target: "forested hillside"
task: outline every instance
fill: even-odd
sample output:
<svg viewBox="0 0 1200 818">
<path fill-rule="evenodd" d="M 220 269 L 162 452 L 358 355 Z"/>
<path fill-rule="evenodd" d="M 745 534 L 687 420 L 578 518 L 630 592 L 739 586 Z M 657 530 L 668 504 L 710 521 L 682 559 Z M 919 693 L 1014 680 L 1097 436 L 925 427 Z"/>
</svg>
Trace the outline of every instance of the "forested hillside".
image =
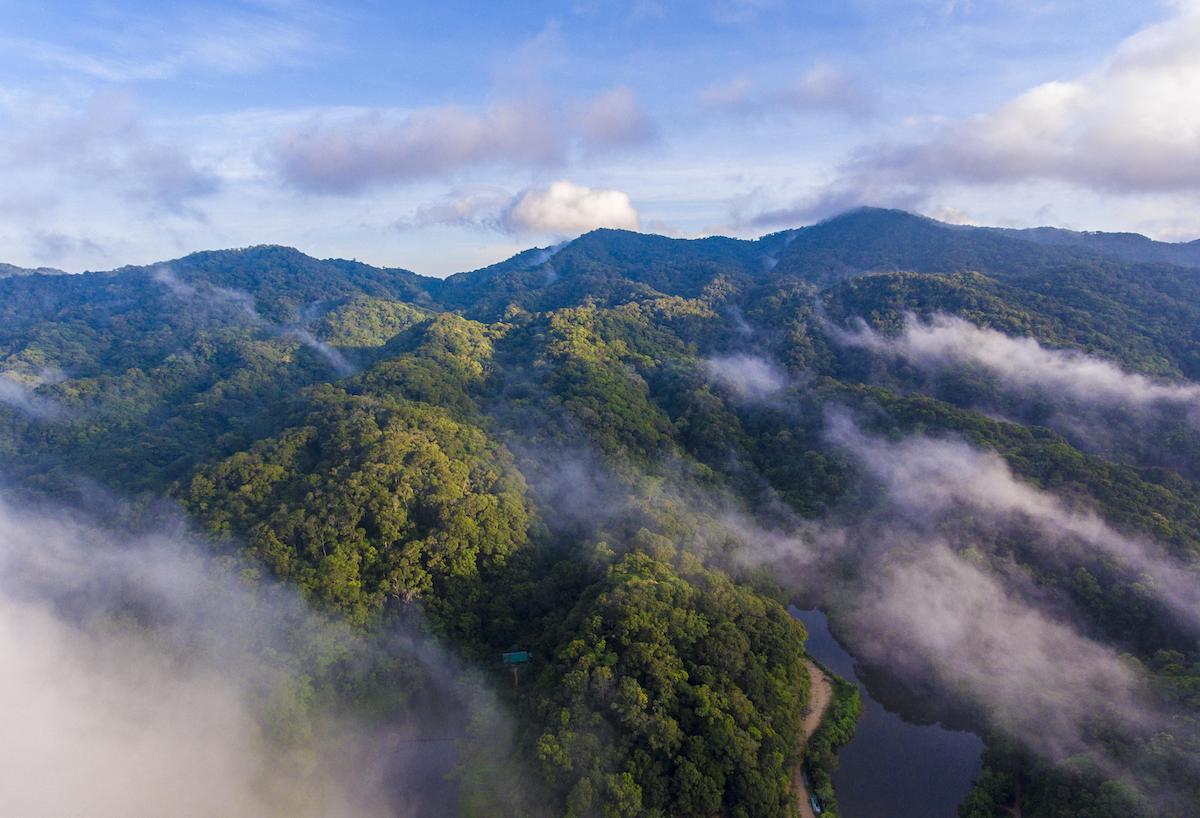
<svg viewBox="0 0 1200 818">
<path fill-rule="evenodd" d="M 921 712 L 986 736 L 985 770 L 959 810 L 962 816 L 1200 816 L 1200 327 L 1200 262 L 1193 248 L 1128 237 L 954 227 L 896 211 L 862 210 L 810 227 L 747 241 L 720 238 L 686 241 L 606 229 L 445 280 L 270 247 L 202 253 L 158 265 L 68 276 L 38 272 L 0 277 L 0 465 L 10 497 L 85 496 L 93 483 L 138 505 L 166 498 L 184 511 L 216 555 L 252 583 L 286 582 L 325 615 L 364 635 L 419 618 L 443 647 L 487 678 L 516 720 L 515 753 L 550 816 L 796 816 L 793 771 L 805 755 L 800 726 L 808 692 L 803 626 L 786 611 L 792 599 L 821 607 L 869 674 Z M 462 753 L 463 812 L 523 815 L 490 762 Z M 346 706 L 381 707 L 377 687 L 335 667 Z M 516 649 L 533 653 L 516 686 L 499 656 Z"/>
</svg>

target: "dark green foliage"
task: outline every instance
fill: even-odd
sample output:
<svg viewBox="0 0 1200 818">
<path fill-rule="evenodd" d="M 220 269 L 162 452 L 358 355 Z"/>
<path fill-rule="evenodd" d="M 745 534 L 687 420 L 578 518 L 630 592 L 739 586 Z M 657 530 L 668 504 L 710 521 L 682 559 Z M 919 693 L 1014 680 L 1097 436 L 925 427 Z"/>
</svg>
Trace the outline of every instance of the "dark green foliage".
<svg viewBox="0 0 1200 818">
<path fill-rule="evenodd" d="M 480 431 L 455 422 L 444 411 L 425 405 L 356 396 L 326 386 L 313 392 L 300 423 L 195 475 L 183 497 L 186 505 L 220 535 L 245 534 L 249 546 L 275 574 L 298 584 L 303 590 L 360 623 L 379 611 L 387 598 L 414 599 L 431 591 L 446 577 L 474 576 L 482 564 L 501 562 L 526 541 L 530 519 L 522 481 L 505 454 Z"/>
<path fill-rule="evenodd" d="M 786 816 L 793 813 L 788 787 L 807 675 L 802 660 L 803 630 L 778 603 L 768 602 L 709 571 L 686 578 L 646 554 L 632 553 L 611 565 L 605 578 L 584 595 L 563 624 L 553 666 L 544 671 L 539 682 L 541 720 L 550 727 L 537 739 L 538 752 L 549 777 L 565 789 L 569 816 L 713 816 Z"/>
</svg>

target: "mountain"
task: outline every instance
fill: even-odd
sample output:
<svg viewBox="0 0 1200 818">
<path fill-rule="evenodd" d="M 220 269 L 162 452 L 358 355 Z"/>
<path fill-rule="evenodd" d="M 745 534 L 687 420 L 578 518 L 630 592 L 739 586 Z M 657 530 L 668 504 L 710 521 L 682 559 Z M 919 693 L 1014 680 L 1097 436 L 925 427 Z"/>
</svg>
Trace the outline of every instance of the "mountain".
<svg viewBox="0 0 1200 818">
<path fill-rule="evenodd" d="M 1184 243 L 1169 243 L 1154 241 L 1142 235 L 1133 233 L 1080 232 L 1048 227 L 1002 230 L 1007 234 L 1041 244 L 1055 246 L 1078 247 L 1127 261 L 1171 264 L 1190 267 L 1200 267 L 1200 240 Z"/>
<path fill-rule="evenodd" d="M 30 268 L 23 268 L 4 263 L 0 263 L 0 278 L 35 275 L 65 275 L 63 271 L 53 268 L 46 267 Z"/>
<path fill-rule="evenodd" d="M 801 762 L 827 815 L 838 814 L 831 770 L 861 708 L 856 687 L 834 683 L 830 716 L 806 744 L 803 714 L 812 694 L 804 627 L 787 612 L 790 600 L 824 610 L 880 702 L 916 721 L 972 730 L 987 741 L 982 770 L 960 806 L 961 816 L 1193 816 L 1200 801 L 1200 659 L 1194 590 L 1200 566 L 1200 272 L 1187 260 L 1198 245 L 1167 245 L 1128 235 L 959 227 L 897 211 L 866 209 L 755 240 L 685 240 L 606 229 L 443 280 L 271 246 L 198 253 L 159 264 L 66 276 L 31 275 L 0 278 L 0 468 L 3 498 L 91 501 L 103 489 L 149 519 L 164 501 L 181 510 L 219 559 L 256 587 L 282 581 L 351 633 L 380 635 L 413 622 L 495 692 L 495 710 L 512 717 L 512 752 L 473 752 L 465 740 L 457 782 L 464 815 L 794 816 Z M 314 677 L 297 657 L 273 647 L 265 654 L 298 694 L 263 734 L 301 742 L 320 698 L 370 721 L 446 682 L 335 661 Z M 134 628 L 146 614 L 134 604 L 118 621 Z M 517 684 L 503 654 L 523 656 Z M 410 646 L 384 658 L 404 665 Z"/>
</svg>

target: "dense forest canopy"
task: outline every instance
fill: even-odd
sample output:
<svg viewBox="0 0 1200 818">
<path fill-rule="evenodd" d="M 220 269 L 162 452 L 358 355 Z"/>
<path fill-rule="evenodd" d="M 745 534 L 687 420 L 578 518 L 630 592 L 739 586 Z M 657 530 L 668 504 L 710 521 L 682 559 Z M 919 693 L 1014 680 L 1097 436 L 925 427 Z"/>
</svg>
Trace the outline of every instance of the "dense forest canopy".
<svg viewBox="0 0 1200 818">
<path fill-rule="evenodd" d="M 803 628 L 785 609 L 793 597 L 825 609 L 849 648 L 878 675 L 931 704 L 929 714 L 986 735 L 985 769 L 959 811 L 964 817 L 1200 815 L 1200 338 L 1200 259 L 1193 248 L 1127 236 L 956 227 L 900 212 L 869 209 L 753 241 L 716 238 L 687 241 L 606 229 L 443 280 L 267 246 L 197 254 L 158 265 L 68 276 L 33 270 L 0 274 L 0 463 L 10 498 L 82 496 L 84 479 L 137 505 L 169 498 L 203 534 L 207 548 L 251 583 L 283 582 L 362 639 L 418 618 L 436 643 L 493 683 L 515 720 L 514 754 L 550 816 L 796 816 L 793 771 L 807 752 L 827 765 L 858 712 L 847 698 L 806 751 L 800 725 L 809 689 Z M 333 656 L 310 674 L 319 689 L 360 707 L 387 709 L 381 686 L 421 692 L 415 675 Z M 463 812 L 529 814 L 491 759 L 463 753 Z M 533 655 L 516 687 L 498 657 L 517 648 Z M 959 610 L 973 630 L 934 629 L 934 612 Z"/>
</svg>

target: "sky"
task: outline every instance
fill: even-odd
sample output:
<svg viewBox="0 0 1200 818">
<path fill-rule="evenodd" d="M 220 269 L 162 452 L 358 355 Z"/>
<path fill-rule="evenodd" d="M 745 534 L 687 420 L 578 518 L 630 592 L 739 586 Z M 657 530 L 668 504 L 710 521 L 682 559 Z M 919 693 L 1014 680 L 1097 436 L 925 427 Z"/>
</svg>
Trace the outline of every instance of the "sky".
<svg viewBox="0 0 1200 818">
<path fill-rule="evenodd" d="M 200 249 L 286 244 L 319 257 L 343 257 L 435 275 L 482 267 L 530 246 L 547 246 L 600 226 L 688 237 L 718 234 L 748 237 L 807 224 L 863 204 L 898 207 L 959 223 L 1137 231 L 1171 242 L 1200 238 L 1200 0 L 847 0 L 838 3 L 776 0 L 567 0 L 560 2 L 319 3 L 302 0 L 168 4 L 146 0 L 0 0 L 0 262 L 78 271 L 165 260 Z"/>
</svg>

